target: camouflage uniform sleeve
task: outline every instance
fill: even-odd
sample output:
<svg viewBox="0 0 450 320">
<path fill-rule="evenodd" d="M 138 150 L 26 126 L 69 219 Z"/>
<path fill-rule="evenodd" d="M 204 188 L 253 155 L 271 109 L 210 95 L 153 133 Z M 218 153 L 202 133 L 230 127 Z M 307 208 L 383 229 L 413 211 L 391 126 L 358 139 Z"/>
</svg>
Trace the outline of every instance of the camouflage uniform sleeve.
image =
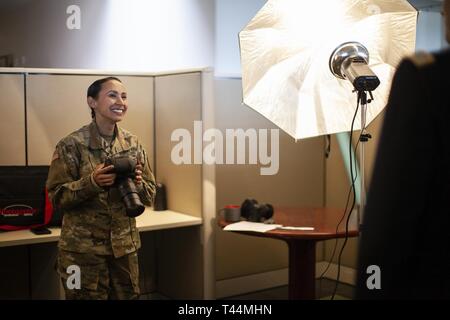
<svg viewBox="0 0 450 320">
<path fill-rule="evenodd" d="M 49 196 L 54 206 L 64 209 L 75 207 L 84 201 L 98 194 L 104 190 L 95 183 L 92 176 L 93 172 L 90 174 L 79 178 L 79 162 L 75 146 L 71 146 L 60 142 L 57 146 L 52 159 L 46 184 Z"/>
<path fill-rule="evenodd" d="M 142 179 L 142 183 L 139 188 L 139 195 L 143 203 L 148 206 L 152 206 L 154 197 L 156 192 L 156 184 L 155 179 L 148 160 L 147 154 L 141 145 L 139 145 L 139 151 L 140 149 L 139 155 L 140 159 L 139 160 L 143 167 Z"/>
</svg>

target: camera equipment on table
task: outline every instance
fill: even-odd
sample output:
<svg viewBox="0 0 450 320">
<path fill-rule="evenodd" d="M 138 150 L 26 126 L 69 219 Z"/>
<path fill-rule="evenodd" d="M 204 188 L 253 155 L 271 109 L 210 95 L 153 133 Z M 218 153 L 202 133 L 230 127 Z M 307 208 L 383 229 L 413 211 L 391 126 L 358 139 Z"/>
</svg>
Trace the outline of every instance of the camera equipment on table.
<svg viewBox="0 0 450 320">
<path fill-rule="evenodd" d="M 126 209 L 127 216 L 132 217 L 138 216 L 144 212 L 145 208 L 138 194 L 137 188 L 133 180 L 135 177 L 135 172 L 137 161 L 129 156 L 116 156 L 107 158 L 105 162 L 105 167 L 113 164 L 114 168 L 111 172 L 116 174 L 115 185 L 118 189 Z"/>
<path fill-rule="evenodd" d="M 259 204 L 256 200 L 252 199 L 246 199 L 241 206 L 241 216 L 247 220 L 253 222 L 263 222 L 272 218 L 274 212 L 272 204 Z"/>
</svg>

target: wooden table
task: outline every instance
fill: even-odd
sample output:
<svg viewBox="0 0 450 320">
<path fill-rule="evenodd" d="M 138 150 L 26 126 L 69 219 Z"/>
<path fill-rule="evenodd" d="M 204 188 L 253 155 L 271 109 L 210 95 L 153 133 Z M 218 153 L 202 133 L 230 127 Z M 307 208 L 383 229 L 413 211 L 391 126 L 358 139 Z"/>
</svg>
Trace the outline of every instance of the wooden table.
<svg viewBox="0 0 450 320">
<path fill-rule="evenodd" d="M 316 242 L 325 240 L 345 237 L 345 218 L 337 231 L 336 228 L 344 213 L 344 209 L 320 208 L 275 208 L 274 219 L 274 224 L 280 224 L 284 226 L 303 227 L 314 227 L 313 231 L 284 230 L 278 229 L 262 233 L 250 231 L 236 231 L 239 233 L 255 236 L 279 239 L 284 241 L 288 244 L 289 252 L 289 299 L 315 299 L 315 275 L 316 253 Z M 355 237 L 359 235 L 355 214 L 351 216 L 351 222 L 349 226 L 349 237 Z M 219 220 L 219 224 L 222 228 L 230 224 L 221 217 Z"/>
</svg>

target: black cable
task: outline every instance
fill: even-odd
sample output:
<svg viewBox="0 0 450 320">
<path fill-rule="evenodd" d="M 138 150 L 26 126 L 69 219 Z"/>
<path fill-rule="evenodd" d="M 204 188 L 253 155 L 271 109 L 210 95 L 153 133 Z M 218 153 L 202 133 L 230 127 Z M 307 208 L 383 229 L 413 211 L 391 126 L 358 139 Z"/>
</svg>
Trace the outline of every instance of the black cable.
<svg viewBox="0 0 450 320">
<path fill-rule="evenodd" d="M 332 254 L 325 269 L 319 277 L 319 296 L 320 296 L 322 285 L 322 280 L 324 279 L 324 275 L 326 274 L 330 267 L 334 258 L 336 251 L 338 243 L 338 239 L 336 237 L 333 249 Z M 352 190 L 352 186 L 350 186 L 347 197 L 344 213 L 341 218 L 336 227 L 335 233 L 337 234 L 340 225 L 344 219 L 347 211 L 350 198 Z"/>
<path fill-rule="evenodd" d="M 353 188 L 353 186 L 358 176 L 358 172 L 356 172 L 356 174 L 353 180 L 351 180 L 351 184 L 347 195 L 347 198 L 345 207 L 344 212 L 336 227 L 335 232 L 337 234 L 340 226 L 346 215 L 350 198 Z M 335 243 L 333 249 L 332 254 L 328 262 L 328 264 L 324 271 L 322 273 L 319 278 L 319 292 L 321 292 L 321 282 L 331 265 L 336 252 L 337 247 L 338 243 L 338 239 L 336 237 L 335 239 Z M 355 151 L 356 150 L 357 150 L 359 144 L 358 140 Z"/>
<path fill-rule="evenodd" d="M 357 169 L 356 172 L 355 177 L 351 180 L 351 184 L 348 193 L 345 207 L 344 212 L 336 227 L 335 232 L 337 234 L 340 226 L 346 215 L 351 194 L 354 189 L 354 184 L 358 176 Z M 335 255 L 338 244 L 338 238 L 335 238 L 335 241 L 333 249 L 332 254 L 325 269 L 322 273 L 319 278 L 319 297 L 321 291 L 322 285 L 322 281 L 325 275 L 329 269 L 331 265 Z M 356 109 L 352 123 L 351 132 L 353 132 L 353 126 L 359 107 L 359 97 Z M 350 152 L 350 169 L 352 173 L 352 160 L 351 151 Z M 358 139 L 355 149 L 355 153 L 357 150 L 359 145 L 360 139 Z M 352 142 L 352 133 L 350 139 L 350 146 Z"/>
<path fill-rule="evenodd" d="M 354 178 L 353 173 L 352 142 L 354 127 L 354 123 L 359 109 L 360 103 L 363 97 L 361 96 L 365 94 L 364 92 L 358 92 L 357 105 L 355 113 L 352 122 L 351 126 L 349 146 L 350 164 L 350 171 L 351 179 L 352 183 L 351 188 L 353 191 L 353 198 L 352 205 L 349 211 L 346 222 L 345 237 L 344 242 L 341 248 L 338 258 L 338 267 L 336 280 L 335 285 L 332 296 L 331 295 L 331 300 L 334 300 L 337 290 L 339 283 L 340 276 L 341 264 L 342 255 L 348 241 L 348 237 L 349 223 L 353 210 L 355 206 L 356 198 L 356 190 L 355 185 L 356 175 Z M 356 152 L 362 135 L 364 130 L 365 124 L 361 123 L 361 130 L 355 150 L 355 155 L 356 157 Z M 364 103 L 366 100 L 364 98 Z M 344 212 L 345 217 L 346 212 Z"/>
</svg>

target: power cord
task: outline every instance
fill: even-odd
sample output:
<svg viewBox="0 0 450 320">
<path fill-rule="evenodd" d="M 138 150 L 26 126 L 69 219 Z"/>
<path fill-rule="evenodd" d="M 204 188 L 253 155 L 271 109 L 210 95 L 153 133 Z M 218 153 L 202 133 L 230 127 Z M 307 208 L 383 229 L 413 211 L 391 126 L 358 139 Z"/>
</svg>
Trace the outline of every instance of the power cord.
<svg viewBox="0 0 450 320">
<path fill-rule="evenodd" d="M 348 241 L 349 236 L 349 225 L 350 219 L 354 209 L 356 200 L 356 192 L 355 183 L 357 175 L 357 169 L 355 177 L 353 175 L 352 141 L 354 128 L 354 124 L 359 108 L 361 100 L 363 104 L 370 103 L 373 99 L 372 93 L 369 92 L 372 100 L 366 101 L 366 92 L 358 92 L 357 106 L 352 122 L 350 134 L 349 148 L 350 162 L 350 172 L 352 184 L 351 185 L 351 189 L 353 192 L 353 199 L 351 207 L 349 212 L 347 216 L 345 232 L 345 238 L 338 257 L 338 267 L 336 280 L 335 285 L 331 299 L 334 301 L 337 290 L 339 284 L 341 267 L 341 263 L 342 255 Z M 366 124 L 367 123 L 361 123 L 361 130 L 355 150 L 355 155 L 358 148 L 359 143 L 362 139 Z M 338 228 L 343 219 L 347 213 L 347 209 L 350 192 L 347 198 L 346 208 L 344 211 L 344 215 L 341 219 L 337 227 Z M 337 247 L 337 238 L 335 244 Z M 355 168 L 356 166 L 356 160 L 355 162 Z M 333 253 L 333 259 L 335 250 Z"/>
<path fill-rule="evenodd" d="M 325 277 L 325 275 L 328 271 L 331 265 L 335 255 L 338 243 L 338 239 L 336 237 L 333 249 L 332 254 L 328 262 L 327 266 L 320 276 L 319 279 L 319 297 L 322 289 L 322 281 Z M 345 206 L 344 213 L 336 227 L 335 233 L 337 233 L 340 225 L 344 219 L 347 211 L 350 198 L 352 191 L 352 186 L 350 186 L 347 197 L 346 205 Z M 357 176 L 356 174 L 355 179 L 356 181 Z"/>
</svg>

